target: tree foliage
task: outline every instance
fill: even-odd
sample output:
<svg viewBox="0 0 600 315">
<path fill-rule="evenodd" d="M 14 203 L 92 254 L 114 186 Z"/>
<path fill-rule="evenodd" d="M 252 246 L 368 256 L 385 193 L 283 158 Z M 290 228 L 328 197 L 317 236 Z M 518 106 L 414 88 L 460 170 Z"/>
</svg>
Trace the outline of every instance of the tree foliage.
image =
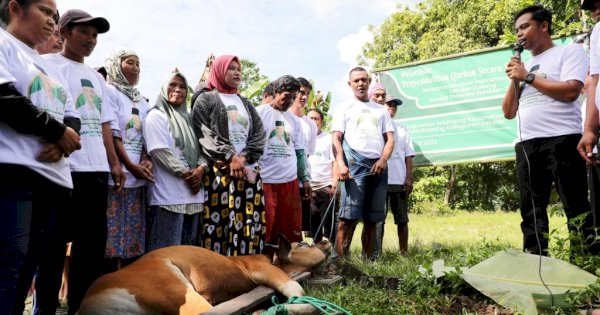
<svg viewBox="0 0 600 315">
<path fill-rule="evenodd" d="M 259 68 L 256 63 L 246 59 L 241 59 L 242 77 L 242 81 L 239 88 L 240 91 L 244 91 L 249 89 L 263 81 L 267 80 L 268 82 L 269 78 L 267 76 L 261 73 Z M 260 105 L 262 98 L 262 94 L 253 97 L 249 99 L 254 105 Z"/>
<path fill-rule="evenodd" d="M 584 31 L 592 25 L 589 20 L 582 19 L 579 0 L 498 0 L 492 1 L 470 0 L 426 0 L 413 9 L 403 6 L 386 18 L 381 25 L 369 27 L 374 39 L 363 47 L 363 54 L 358 57 L 359 64 L 379 68 L 394 66 L 512 43 L 516 41 L 514 22 L 514 15 L 523 8 L 534 3 L 540 3 L 553 12 L 553 34 L 558 35 Z M 493 210 L 498 209 L 513 210 L 518 207 L 518 194 L 514 172 L 514 162 L 498 162 L 496 163 L 476 163 L 442 167 L 425 167 L 415 170 L 415 188 L 411 201 L 413 211 L 421 212 L 431 210 L 442 214 L 454 208 Z"/>
<path fill-rule="evenodd" d="M 531 0 L 501 0 L 491 1 L 469 0 L 426 0 L 414 10 L 405 7 L 393 13 L 379 26 L 370 26 L 370 30 L 374 36 L 374 41 L 363 46 L 363 55 L 359 57 L 359 63 L 364 65 L 371 62 L 374 68 L 393 66 L 501 45 L 515 41 L 513 16 L 521 9 L 535 2 Z M 553 34 L 561 34 L 585 30 L 580 15 L 578 0 L 541 0 L 540 3 L 550 9 L 554 16 Z"/>
</svg>

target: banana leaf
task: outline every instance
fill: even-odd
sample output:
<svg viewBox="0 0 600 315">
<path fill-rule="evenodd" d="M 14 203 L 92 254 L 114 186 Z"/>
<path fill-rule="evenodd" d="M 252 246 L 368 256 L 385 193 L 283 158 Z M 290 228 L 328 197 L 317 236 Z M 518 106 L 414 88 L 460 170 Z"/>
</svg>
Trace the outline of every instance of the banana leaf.
<svg viewBox="0 0 600 315">
<path fill-rule="evenodd" d="M 444 276 L 448 273 L 452 272 L 456 272 L 458 270 L 454 267 L 447 266 L 446 267 L 443 259 L 438 259 L 434 261 L 433 262 L 431 268 L 431 272 L 433 276 L 437 279 L 438 279 Z M 425 268 L 422 266 L 418 266 L 418 270 L 421 274 L 426 274 L 430 272 Z M 464 272 L 467 268 L 465 267 L 460 267 L 460 270 Z"/>
<path fill-rule="evenodd" d="M 597 277 L 579 268 L 564 261 L 546 257 L 541 257 L 541 274 L 546 285 L 552 293 L 552 296 L 542 283 L 539 276 L 540 256 L 524 253 L 515 249 L 500 253 L 462 272 L 461 277 L 472 286 L 504 307 L 509 308 L 525 315 L 549 312 L 552 305 L 566 309 L 570 306 L 564 302 L 562 295 L 567 292 L 571 292 L 583 289 L 596 281 Z"/>
<path fill-rule="evenodd" d="M 264 78 L 266 79 L 259 80 L 255 82 L 244 90 L 240 92 L 240 94 L 248 99 L 251 99 L 258 95 L 262 95 L 261 94 L 266 86 L 269 82 L 268 78 Z"/>
</svg>

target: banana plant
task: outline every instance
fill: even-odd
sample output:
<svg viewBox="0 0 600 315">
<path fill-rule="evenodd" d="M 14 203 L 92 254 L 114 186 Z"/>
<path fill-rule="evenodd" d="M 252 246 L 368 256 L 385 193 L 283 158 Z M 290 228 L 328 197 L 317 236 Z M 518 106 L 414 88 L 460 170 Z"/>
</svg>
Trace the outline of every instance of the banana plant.
<svg viewBox="0 0 600 315">
<path fill-rule="evenodd" d="M 266 78 L 258 80 L 244 90 L 240 92 L 240 94 L 250 100 L 257 96 L 261 95 L 264 89 L 268 84 L 269 83 L 269 79 L 267 78 Z"/>
</svg>

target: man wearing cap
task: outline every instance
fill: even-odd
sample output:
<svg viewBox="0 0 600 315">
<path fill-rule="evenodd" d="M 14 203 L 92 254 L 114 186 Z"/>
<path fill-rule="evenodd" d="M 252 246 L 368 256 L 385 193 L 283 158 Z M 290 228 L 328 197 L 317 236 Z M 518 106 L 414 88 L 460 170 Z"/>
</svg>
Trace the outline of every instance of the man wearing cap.
<svg viewBox="0 0 600 315">
<path fill-rule="evenodd" d="M 415 154 L 408 130 L 398 122 L 394 120 L 396 139 L 393 153 L 388 161 L 388 187 L 387 200 L 392 212 L 397 227 L 400 255 L 406 255 L 408 247 L 408 198 L 413 189 L 413 170 L 412 161 Z M 401 105 L 402 101 L 387 94 L 385 105 L 389 114 L 392 119 L 396 117 L 397 107 Z M 383 239 L 383 234 L 384 228 L 381 231 L 381 239 Z M 381 242 L 379 249 L 381 252 Z"/>
<path fill-rule="evenodd" d="M 588 174 L 591 196 L 590 196 L 592 212 L 591 213 L 593 225 L 596 229 L 600 226 L 600 159 L 593 155 L 593 150 L 598 144 L 598 135 L 600 123 L 599 114 L 600 96 L 597 92 L 598 80 L 600 72 L 600 22 L 600 0 L 584 0 L 582 4 L 582 10 L 590 11 L 591 16 L 597 22 L 594 27 L 590 36 L 590 66 L 589 71 L 590 81 L 587 87 L 586 117 L 584 125 L 584 133 L 578 145 L 578 151 L 585 161 L 590 165 Z M 596 254 L 600 254 L 600 242 L 596 240 L 596 243 L 590 246 L 590 252 Z"/>
<path fill-rule="evenodd" d="M 107 231 L 106 213 L 107 209 L 108 177 L 110 172 L 118 186 L 122 184 L 124 177 L 114 149 L 112 137 L 106 116 L 110 107 L 105 81 L 97 71 L 84 63 L 86 57 L 90 56 L 96 46 L 98 34 L 105 33 L 110 29 L 109 21 L 101 17 L 94 17 L 85 11 L 74 9 L 66 12 L 61 16 L 58 25 L 64 44 L 62 52 L 44 57 L 59 69 L 67 79 L 70 92 L 75 102 L 77 110 L 81 117 L 81 129 L 80 133 L 82 149 L 71 155 L 69 159 L 74 186 L 72 204 L 69 208 L 65 231 L 67 239 L 73 241 L 71 252 L 72 259 L 70 264 L 68 301 L 70 314 L 75 314 L 86 291 L 93 281 L 102 275 Z"/>
<path fill-rule="evenodd" d="M 518 141 L 515 147 L 516 155 L 516 174 L 520 193 L 521 225 L 523 236 L 523 250 L 534 254 L 547 255 L 549 226 L 547 208 L 553 182 L 561 199 L 567 219 L 571 220 L 591 210 L 587 198 L 586 163 L 580 158 L 576 148 L 581 138 L 581 113 L 578 98 L 586 78 L 589 60 L 581 45 L 555 45 L 551 38 L 552 14 L 541 5 L 533 5 L 520 10 L 515 17 L 515 27 L 518 39 L 525 49 L 531 52 L 532 57 L 524 63 L 516 56 L 512 57 L 505 70 L 508 77 L 511 81 L 502 103 L 502 109 L 506 119 L 518 118 Z M 591 216 L 587 216 L 582 225 L 584 236 L 591 236 Z M 568 227 L 571 232 L 576 232 L 576 227 L 570 221 Z"/>
<path fill-rule="evenodd" d="M 395 128 L 396 141 L 393 152 L 388 161 L 388 173 L 387 208 L 391 209 L 397 228 L 399 243 L 400 255 L 406 255 L 408 246 L 408 198 L 413 188 L 413 173 L 412 160 L 415 154 L 408 130 L 397 121 L 393 121 Z M 401 105 L 402 101 L 386 93 L 385 87 L 380 84 L 374 84 L 369 91 L 369 95 L 371 100 L 386 107 L 387 111 L 392 119 L 396 117 L 397 107 Z M 376 247 L 378 255 L 382 253 L 382 245 L 384 233 L 384 222 L 377 225 L 377 230 Z"/>
<path fill-rule="evenodd" d="M 387 191 L 387 163 L 392 153 L 395 140 L 394 134 L 394 126 L 389 116 L 381 106 L 369 100 L 368 91 L 370 80 L 367 71 L 361 67 L 355 67 L 350 71 L 348 83 L 354 94 L 354 98 L 337 106 L 332 122 L 332 133 L 333 151 L 339 172 L 339 179 L 343 181 L 341 194 L 339 215 L 340 221 L 336 238 L 335 250 L 342 261 L 348 254 L 355 228 L 359 220 L 364 222 L 362 244 L 364 257 L 373 261 L 375 249 L 376 223 L 385 221 L 386 216 L 385 205 L 385 199 Z"/>
</svg>

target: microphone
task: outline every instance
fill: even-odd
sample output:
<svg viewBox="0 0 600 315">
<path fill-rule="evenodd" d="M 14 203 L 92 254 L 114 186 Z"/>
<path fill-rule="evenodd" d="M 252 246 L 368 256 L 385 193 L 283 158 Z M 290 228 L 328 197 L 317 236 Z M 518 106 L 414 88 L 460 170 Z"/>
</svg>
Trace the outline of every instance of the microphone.
<svg viewBox="0 0 600 315">
<path fill-rule="evenodd" d="M 518 42 L 514 45 L 513 50 L 513 57 L 515 57 L 518 59 L 522 58 L 521 57 L 521 53 L 523 52 L 524 48 L 522 44 Z"/>
<path fill-rule="evenodd" d="M 517 58 L 519 61 L 521 58 L 521 53 L 522 53 L 524 49 L 523 45 L 519 42 L 517 42 L 513 47 L 513 58 Z M 515 100 L 516 98 L 518 103 L 518 96 L 517 92 L 520 88 L 520 84 L 518 81 L 514 80 L 513 82 L 515 94 Z"/>
</svg>

